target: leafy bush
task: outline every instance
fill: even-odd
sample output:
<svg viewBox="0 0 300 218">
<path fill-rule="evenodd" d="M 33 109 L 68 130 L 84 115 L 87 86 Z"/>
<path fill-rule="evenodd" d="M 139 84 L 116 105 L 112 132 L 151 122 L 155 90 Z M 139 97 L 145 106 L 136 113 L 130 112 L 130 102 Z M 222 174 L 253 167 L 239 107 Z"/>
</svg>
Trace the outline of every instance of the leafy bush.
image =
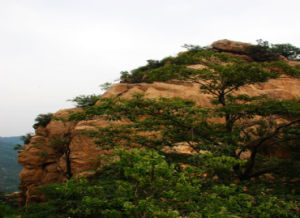
<svg viewBox="0 0 300 218">
<path fill-rule="evenodd" d="M 297 48 L 297 47 L 290 44 L 276 44 L 272 45 L 272 50 L 285 57 L 290 60 L 294 60 L 299 59 L 300 52 L 300 48 Z"/>
<path fill-rule="evenodd" d="M 107 91 L 112 85 L 112 83 L 108 82 L 101 84 L 100 87 L 102 91 Z"/>
<path fill-rule="evenodd" d="M 286 195 L 284 200 L 274 189 L 269 189 L 258 183 L 243 183 L 239 184 L 216 182 L 204 176 L 205 168 L 201 167 L 188 166 L 183 170 L 179 167 L 166 161 L 166 157 L 152 150 L 142 149 L 138 150 L 134 149 L 130 151 L 120 150 L 118 154 L 120 159 L 108 166 L 99 169 L 97 175 L 89 181 L 83 178 L 72 179 L 63 184 L 54 184 L 47 186 L 42 189 L 48 202 L 30 205 L 24 208 L 23 218 L 36 217 L 149 217 L 232 217 L 247 217 L 251 216 L 258 217 L 297 217 L 296 205 L 291 195 Z M 221 166 L 222 162 L 216 164 Z M 222 161 L 216 159 L 213 161 Z"/>
<path fill-rule="evenodd" d="M 36 129 L 40 126 L 45 127 L 49 124 L 52 118 L 53 114 L 52 113 L 48 113 L 46 114 L 39 114 L 35 120 L 36 123 L 33 126 L 34 129 Z"/>
<path fill-rule="evenodd" d="M 217 62 L 236 62 L 240 60 L 233 58 L 228 55 L 219 53 L 206 48 L 201 48 L 192 47 L 187 51 L 182 53 L 175 57 L 166 57 L 160 61 L 152 60 L 148 60 L 148 64 L 133 70 L 130 72 L 125 71 L 121 72 L 121 81 L 131 83 L 138 83 L 145 82 L 150 83 L 154 81 L 165 81 L 173 79 L 180 79 L 185 78 L 193 74 L 193 70 L 187 68 L 188 65 L 199 64 L 208 65 L 206 64 Z"/>
<path fill-rule="evenodd" d="M 290 60 L 295 60 L 299 58 L 300 52 L 300 48 L 297 48 L 297 47 L 290 44 L 271 44 L 270 45 L 268 41 L 264 41 L 261 39 L 256 41 L 259 43 L 257 45 L 248 47 L 246 50 L 250 57 L 255 61 L 261 62 L 268 61 L 275 61 L 279 60 L 280 56 L 280 55 L 285 57 Z"/>
<path fill-rule="evenodd" d="M 165 81 L 173 79 L 181 79 L 193 74 L 193 70 L 185 68 L 189 65 L 200 64 L 210 67 L 213 65 L 225 63 L 237 63 L 242 64 L 241 60 L 232 56 L 217 52 L 208 47 L 203 47 L 195 45 L 183 45 L 188 51 L 179 53 L 176 57 L 167 57 L 161 60 L 148 60 L 146 65 L 133 70 L 129 72 L 127 71 L 123 71 L 120 78 L 121 82 L 134 83 L 138 83 L 145 82 L 150 83 L 154 81 Z M 255 62 L 271 62 L 280 60 L 280 55 L 284 56 L 292 60 L 296 59 L 300 53 L 300 49 L 290 44 L 277 44 L 273 45 L 266 41 L 259 39 L 257 45 L 247 47 L 246 52 Z"/>
<path fill-rule="evenodd" d="M 209 50 L 212 49 L 208 46 L 204 47 L 198 45 L 184 44 L 185 45 L 181 46 L 189 51 L 193 51 L 196 52 L 205 50 Z"/>
<path fill-rule="evenodd" d="M 247 53 L 254 61 L 261 62 L 275 61 L 279 60 L 280 56 L 280 55 L 278 52 L 271 48 L 271 46 L 268 41 L 264 41 L 260 39 L 261 40 L 257 40 L 258 44 L 256 45 L 247 47 L 246 50 Z"/>
<path fill-rule="evenodd" d="M 32 138 L 33 134 L 32 133 L 28 133 L 25 135 L 21 136 L 21 140 L 23 141 L 25 145 L 30 143 L 30 139 Z"/>
<path fill-rule="evenodd" d="M 9 202 L 5 199 L 4 195 L 5 194 L 0 191 L 0 217 L 7 218 L 17 218 L 17 209 L 12 207 Z"/>
<path fill-rule="evenodd" d="M 264 63 L 263 66 L 265 66 L 265 67 L 273 70 L 276 71 L 281 74 L 285 74 L 289 75 L 293 77 L 300 77 L 300 65 L 292 66 L 283 61 L 276 61 L 274 62 Z"/>
<path fill-rule="evenodd" d="M 23 144 L 17 144 L 14 146 L 14 150 L 20 150 L 25 146 L 23 145 L 29 144 L 31 139 L 33 135 L 32 133 L 28 133 L 25 135 L 21 136 L 21 140 L 23 141 Z"/>
<path fill-rule="evenodd" d="M 98 101 L 100 97 L 94 94 L 90 95 L 81 95 L 67 101 L 71 101 L 75 103 L 76 103 L 76 107 L 84 107 L 91 106 L 95 105 L 97 101 Z"/>
</svg>

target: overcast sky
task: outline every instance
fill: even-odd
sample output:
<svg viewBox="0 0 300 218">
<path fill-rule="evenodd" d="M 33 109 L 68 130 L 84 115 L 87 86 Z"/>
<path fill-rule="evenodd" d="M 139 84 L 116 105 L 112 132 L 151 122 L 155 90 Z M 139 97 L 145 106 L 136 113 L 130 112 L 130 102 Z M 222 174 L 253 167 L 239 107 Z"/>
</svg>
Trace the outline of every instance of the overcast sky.
<svg viewBox="0 0 300 218">
<path fill-rule="evenodd" d="M 99 85 L 119 78 L 120 71 L 129 70 L 145 64 L 147 59 L 160 59 L 166 56 L 175 55 L 182 50 L 182 44 L 210 45 L 214 40 L 227 39 L 255 43 L 257 39 L 261 38 L 273 43 L 290 43 L 300 48 L 300 0 L 154 0 L 0 0 L 0 136 L 24 135 L 29 132 L 33 132 L 32 125 L 36 116 L 41 113 L 55 112 L 60 109 L 72 107 L 72 103 L 65 101 L 81 94 L 97 94 L 101 92 Z"/>
</svg>

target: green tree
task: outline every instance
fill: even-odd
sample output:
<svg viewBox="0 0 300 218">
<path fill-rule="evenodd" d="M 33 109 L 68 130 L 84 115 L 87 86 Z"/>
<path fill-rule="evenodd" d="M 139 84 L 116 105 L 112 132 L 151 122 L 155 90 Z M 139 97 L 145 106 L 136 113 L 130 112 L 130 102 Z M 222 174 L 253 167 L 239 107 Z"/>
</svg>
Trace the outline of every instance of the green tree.
<svg viewBox="0 0 300 218">
<path fill-rule="evenodd" d="M 287 58 L 290 60 L 295 60 L 299 59 L 300 52 L 300 48 L 297 47 L 288 43 L 286 44 L 276 44 L 272 45 L 272 48 L 274 51 Z"/>
<path fill-rule="evenodd" d="M 38 128 L 39 126 L 46 127 L 51 120 L 53 114 L 52 113 L 48 113 L 46 114 L 39 114 L 36 118 L 35 120 L 35 124 L 33 126 L 34 129 Z"/>
<path fill-rule="evenodd" d="M 284 160 L 279 159 L 274 156 L 270 155 L 275 145 L 288 150 L 297 151 L 299 135 L 299 105 L 297 101 L 280 101 L 270 100 L 265 96 L 252 96 L 236 94 L 240 87 L 266 81 L 272 78 L 277 78 L 282 72 L 281 68 L 273 67 L 275 63 L 247 63 L 222 56 L 206 56 L 211 62 L 200 60 L 208 66 L 201 70 L 192 70 L 187 74 L 181 74 L 177 78 L 200 84 L 200 91 L 212 95 L 214 108 L 200 108 L 192 102 L 178 99 L 168 99 L 150 100 L 138 95 L 130 100 L 114 98 L 110 99 L 101 99 L 99 105 L 86 108 L 83 112 L 71 115 L 72 120 L 90 119 L 96 116 L 103 116 L 111 120 L 127 120 L 131 121 L 122 125 L 113 125 L 100 129 L 96 132 L 87 132 L 92 136 L 98 138 L 97 143 L 102 146 L 110 147 L 122 143 L 129 146 L 140 145 L 156 149 L 161 151 L 164 146 L 172 146 L 184 141 L 197 151 L 207 150 L 218 156 L 227 156 L 239 161 L 242 153 L 249 152 L 250 156 L 246 164 L 237 162 L 233 168 L 236 175 L 243 180 L 259 176 L 268 172 L 276 172 L 283 164 Z M 212 117 L 224 118 L 224 122 L 216 123 L 208 121 Z M 287 118 L 281 123 L 275 121 L 281 117 Z"/>
<path fill-rule="evenodd" d="M 296 205 L 291 195 L 287 194 L 285 199 L 273 190 L 268 191 L 264 185 L 249 183 L 239 185 L 222 182 L 214 182 L 202 175 L 206 168 L 188 166 L 183 170 L 174 164 L 168 163 L 166 156 L 162 155 L 155 151 L 143 148 L 129 151 L 120 149 L 114 153 L 120 158 L 108 166 L 101 167 L 94 178 L 89 180 L 82 178 L 71 179 L 64 184 L 53 184 L 43 188 L 47 202 L 39 204 L 33 204 L 24 208 L 25 213 L 21 216 L 25 218 L 40 217 L 177 217 L 181 216 L 196 217 L 272 217 L 276 216 L 285 217 L 297 217 Z M 232 167 L 228 162 L 223 168 Z M 214 162 L 223 163 L 217 160 L 211 161 Z"/>
<path fill-rule="evenodd" d="M 264 61 L 275 61 L 280 59 L 280 55 L 290 60 L 296 60 L 299 58 L 300 52 L 300 48 L 297 47 L 288 43 L 284 44 L 271 44 L 267 41 L 262 41 L 264 40 L 260 39 L 258 40 L 257 41 L 257 45 L 251 46 L 246 49 L 247 52 L 250 57 L 255 61 L 263 62 Z"/>
<path fill-rule="evenodd" d="M 255 165 L 260 151 L 265 151 L 275 144 L 285 147 L 292 147 L 295 152 L 298 145 L 296 140 L 299 139 L 298 133 L 300 129 L 300 106 L 298 102 L 294 100 L 280 101 L 270 100 L 265 96 L 251 96 L 234 94 L 240 87 L 259 82 L 264 82 L 271 78 L 275 78 L 279 76 L 278 72 L 267 71 L 263 68 L 252 65 L 229 64 L 225 66 L 220 66 L 214 65 L 209 69 L 197 74 L 193 77 L 193 81 L 200 84 L 202 92 L 211 94 L 214 98 L 213 104 L 217 105 L 213 115 L 225 118 L 225 130 L 221 130 L 224 136 L 217 138 L 216 142 L 223 144 L 219 146 L 226 148 L 230 151 L 229 155 L 238 159 L 243 151 L 249 151 L 251 154 L 244 170 L 238 164 L 234 168 L 236 173 L 242 179 L 249 179 L 254 176 L 258 176 L 267 172 L 271 172 L 277 167 L 275 164 L 271 167 L 261 170 L 255 171 Z M 275 121 L 281 116 L 289 117 L 281 123 Z M 265 156 L 261 155 L 260 159 L 266 159 Z"/>
<path fill-rule="evenodd" d="M 99 100 L 99 96 L 94 94 L 90 95 L 81 95 L 67 101 L 70 101 L 76 103 L 76 107 L 83 107 L 92 106 Z"/>
<path fill-rule="evenodd" d="M 29 144 L 32 137 L 33 137 L 33 133 L 28 133 L 25 135 L 21 136 L 21 140 L 23 141 L 23 144 L 17 144 L 14 146 L 14 150 L 20 150 L 25 146 L 23 145 Z"/>
</svg>

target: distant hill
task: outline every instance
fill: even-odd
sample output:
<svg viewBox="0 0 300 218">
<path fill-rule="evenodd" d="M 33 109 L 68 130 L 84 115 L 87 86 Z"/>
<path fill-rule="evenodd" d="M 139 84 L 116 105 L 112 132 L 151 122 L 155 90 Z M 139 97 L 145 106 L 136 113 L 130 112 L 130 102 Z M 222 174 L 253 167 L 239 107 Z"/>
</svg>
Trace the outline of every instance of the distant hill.
<svg viewBox="0 0 300 218">
<path fill-rule="evenodd" d="M 23 143 L 19 136 L 15 136 L 17 137 L 0 137 L 0 190 L 6 192 L 11 192 L 16 191 L 18 190 L 18 186 L 20 182 L 18 176 L 22 168 L 18 163 L 17 160 L 17 151 L 13 149 L 16 144 L 21 144 Z"/>
</svg>

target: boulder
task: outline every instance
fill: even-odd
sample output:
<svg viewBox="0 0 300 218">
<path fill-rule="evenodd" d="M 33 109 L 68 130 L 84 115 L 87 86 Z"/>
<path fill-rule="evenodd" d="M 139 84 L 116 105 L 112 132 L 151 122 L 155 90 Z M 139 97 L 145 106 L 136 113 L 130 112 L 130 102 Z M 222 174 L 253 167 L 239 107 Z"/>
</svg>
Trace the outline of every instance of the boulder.
<svg viewBox="0 0 300 218">
<path fill-rule="evenodd" d="M 221 40 L 219 40 L 215 42 L 211 45 L 213 49 L 220 51 L 228 52 L 232 53 L 241 54 L 246 54 L 246 48 L 252 45 L 253 44 L 240 42 L 234 41 L 232 41 L 225 39 Z"/>
</svg>

